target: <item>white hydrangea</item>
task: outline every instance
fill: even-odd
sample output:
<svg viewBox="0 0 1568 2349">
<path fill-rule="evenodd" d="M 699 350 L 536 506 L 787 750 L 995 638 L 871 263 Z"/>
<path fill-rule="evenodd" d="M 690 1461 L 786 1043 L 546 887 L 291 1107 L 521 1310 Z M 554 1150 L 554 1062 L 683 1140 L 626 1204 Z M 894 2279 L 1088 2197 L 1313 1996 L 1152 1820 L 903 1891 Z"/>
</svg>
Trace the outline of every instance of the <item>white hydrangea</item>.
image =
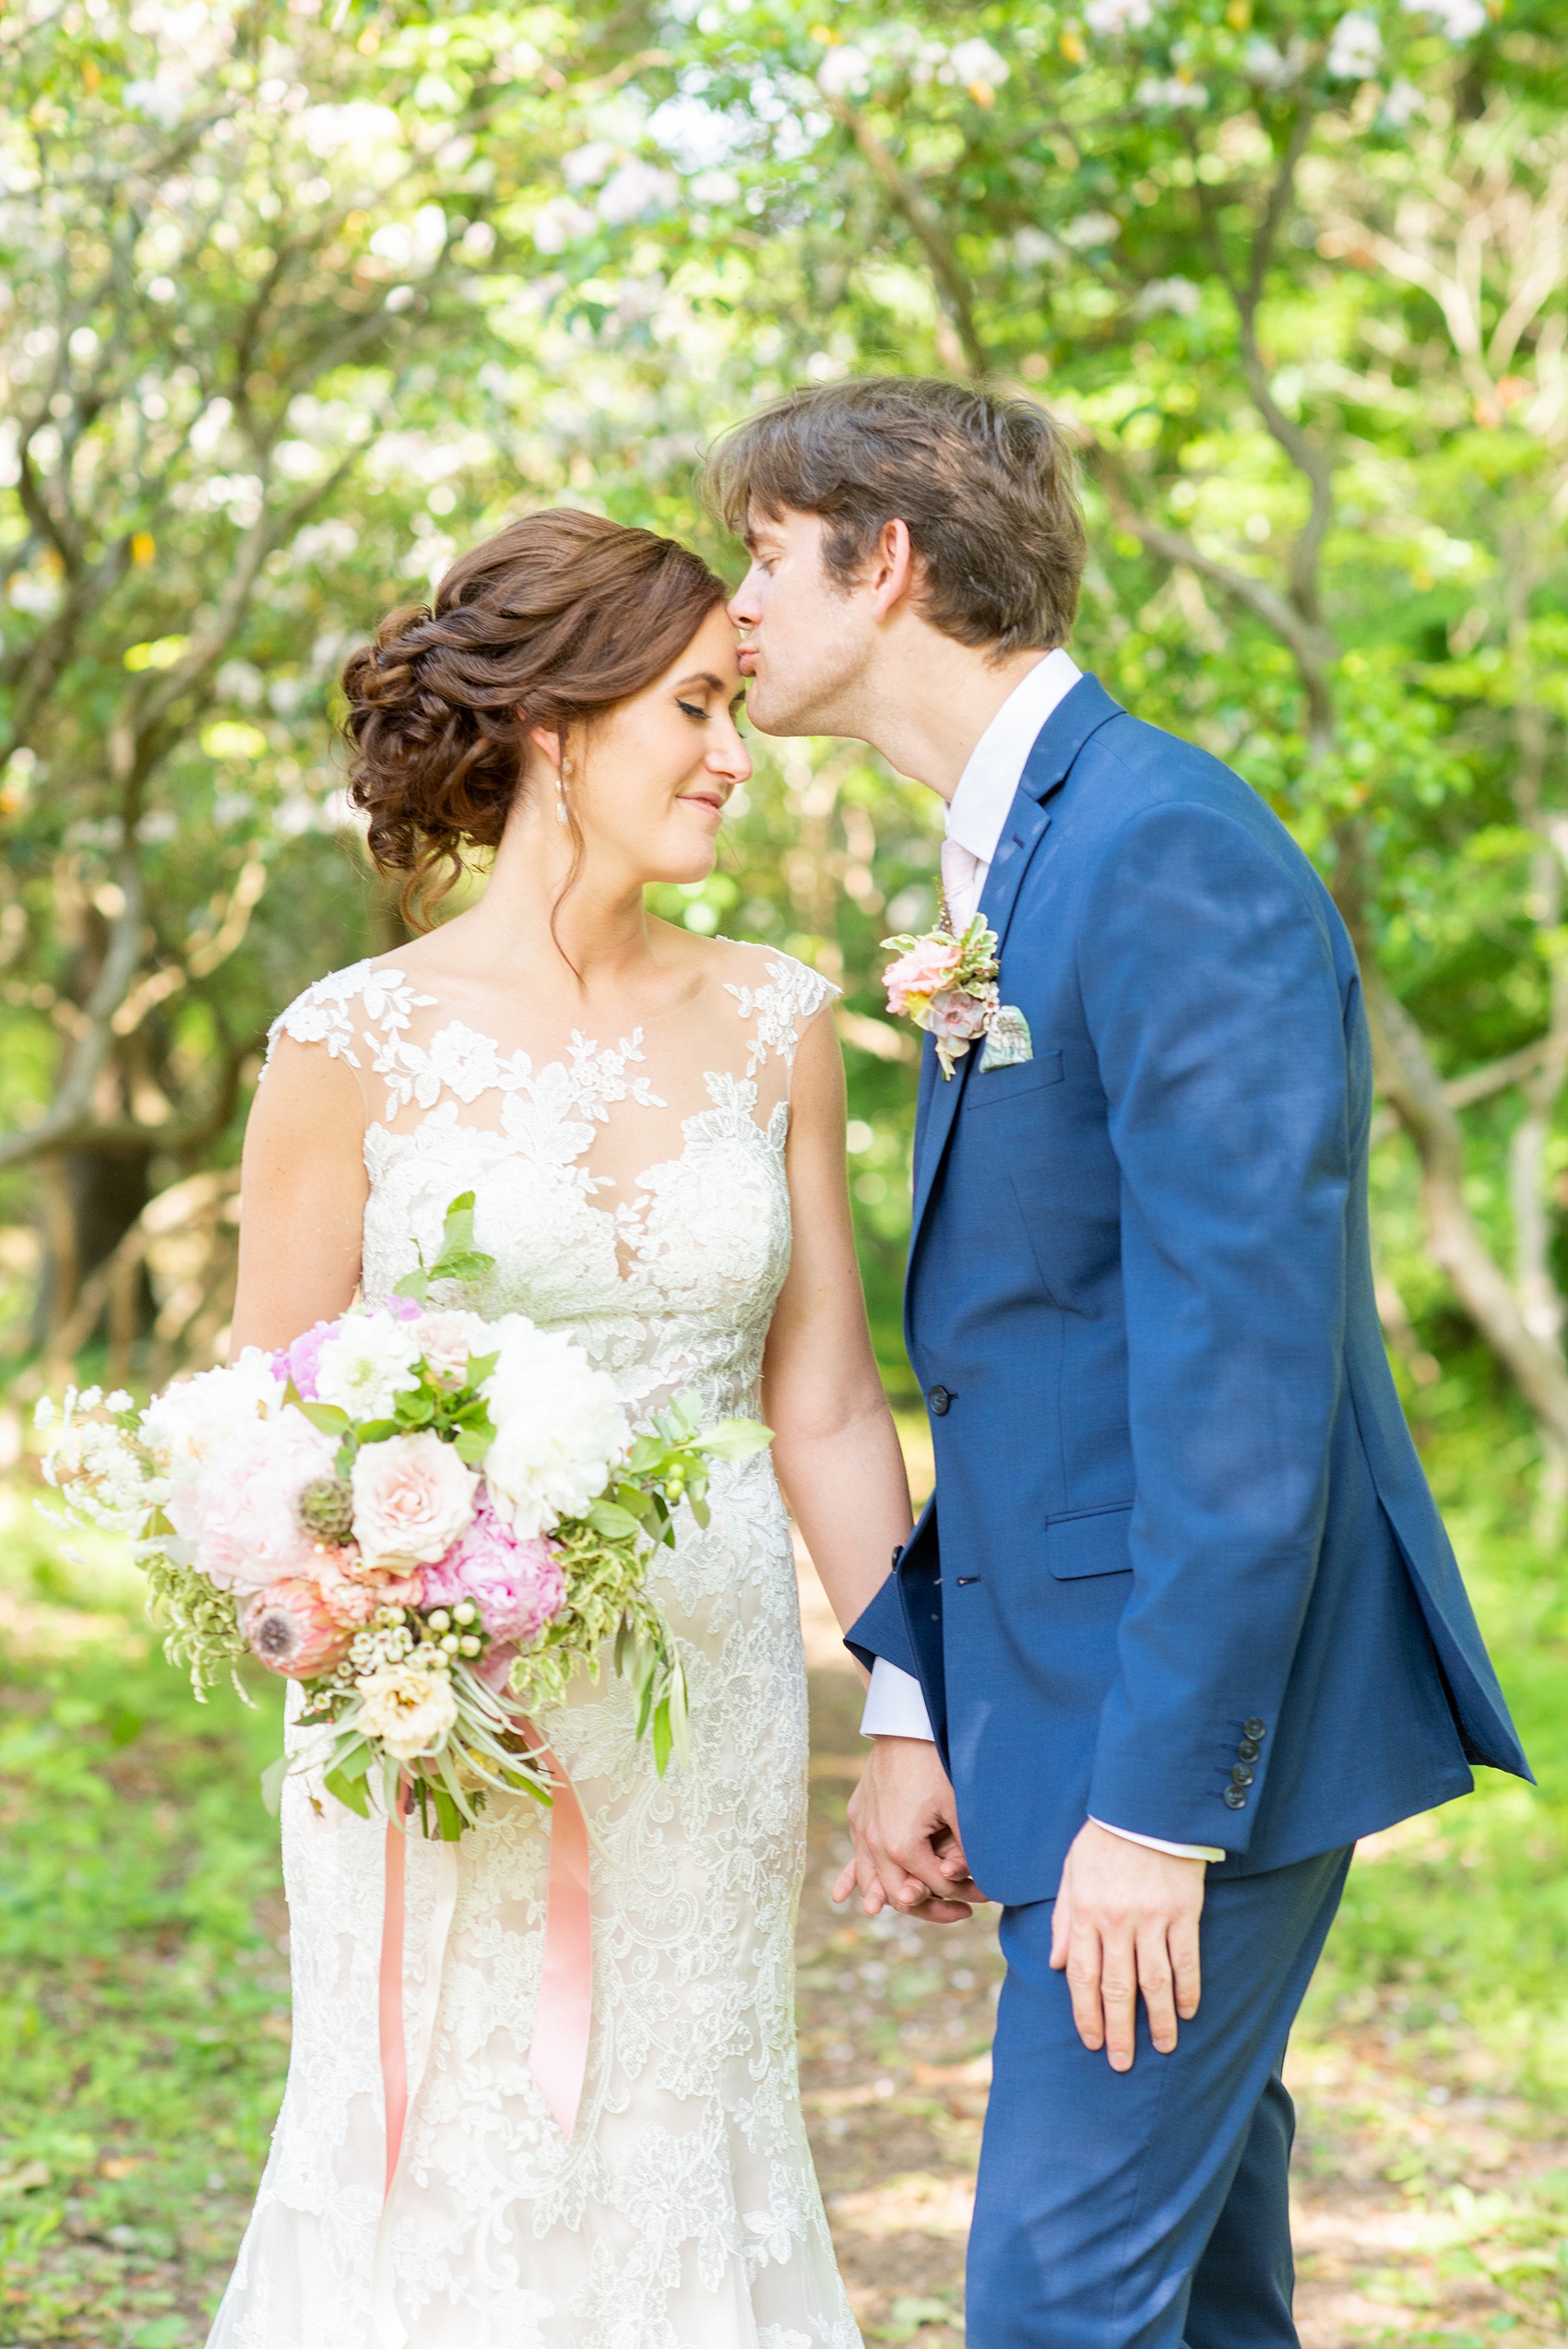
<svg viewBox="0 0 1568 2349">
<path fill-rule="evenodd" d="M 482 1462 L 494 1508 L 522 1538 L 529 1538 L 550 1530 L 562 1516 L 580 1515 L 603 1490 L 614 1466 L 630 1446 L 631 1430 L 611 1378 L 593 1369 L 579 1347 L 564 1333 L 542 1332 L 524 1315 L 508 1314 L 493 1324 L 493 1344 L 498 1344 L 499 1359 L 482 1386 L 497 1432 Z"/>
<path fill-rule="evenodd" d="M 281 1407 L 285 1384 L 268 1354 L 255 1347 L 245 1348 L 235 1363 L 172 1382 L 140 1414 L 140 1433 L 161 1475 L 184 1479 L 196 1472 L 212 1451 L 250 1420 L 273 1417 Z"/>
<path fill-rule="evenodd" d="M 390 1416 L 398 1394 L 417 1385 L 421 1347 L 417 1323 L 381 1311 L 351 1311 L 344 1316 L 337 1334 L 322 1344 L 315 1373 L 316 1398 L 321 1402 L 339 1406 L 354 1420 L 373 1420 Z"/>
</svg>

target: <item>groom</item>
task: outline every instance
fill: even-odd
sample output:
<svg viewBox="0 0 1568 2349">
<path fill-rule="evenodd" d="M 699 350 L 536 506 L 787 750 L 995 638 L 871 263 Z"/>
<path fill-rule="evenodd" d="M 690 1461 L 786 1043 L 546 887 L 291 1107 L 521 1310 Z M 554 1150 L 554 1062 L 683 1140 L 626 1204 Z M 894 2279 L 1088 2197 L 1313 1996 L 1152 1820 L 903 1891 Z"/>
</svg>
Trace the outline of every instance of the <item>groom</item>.
<svg viewBox="0 0 1568 2349">
<path fill-rule="evenodd" d="M 926 1042 L 917 1133 L 906 1335 L 932 1418 L 937 1491 L 849 1643 L 873 1674 L 864 1726 L 875 1743 L 850 1810 L 861 1895 L 940 1921 L 998 1899 L 1006 1965 L 969 2262 L 968 2335 L 976 2349 L 1253 2349 L 1295 2343 L 1286 2181 L 1293 2117 L 1280 2072 L 1289 2031 L 1336 1908 L 1355 1839 L 1471 1789 L 1471 1762 L 1529 1774 L 1390 1382 L 1375 1311 L 1366 1229 L 1370 1052 L 1352 946 L 1314 870 L 1254 792 L 1214 758 L 1131 717 L 1066 654 L 1085 549 L 1069 456 L 1042 410 L 942 382 L 881 379 L 802 390 L 738 427 L 713 459 L 716 502 L 752 552 L 734 605 L 754 720 L 769 734 L 858 736 L 948 801 L 942 879 L 955 927 L 979 909 L 1000 943 L 1000 992 L 1021 1058 L 968 1052 L 948 1079 Z"/>
</svg>

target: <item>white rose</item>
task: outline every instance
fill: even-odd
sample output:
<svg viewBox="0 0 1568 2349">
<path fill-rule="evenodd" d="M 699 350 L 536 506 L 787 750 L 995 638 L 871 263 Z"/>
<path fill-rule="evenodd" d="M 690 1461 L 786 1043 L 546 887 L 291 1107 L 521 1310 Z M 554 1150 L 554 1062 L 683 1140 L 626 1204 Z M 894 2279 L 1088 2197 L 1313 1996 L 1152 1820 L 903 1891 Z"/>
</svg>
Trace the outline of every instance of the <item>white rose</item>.
<svg viewBox="0 0 1568 2349">
<path fill-rule="evenodd" d="M 340 1406 L 355 1420 L 374 1419 L 391 1415 L 398 1394 L 415 1387 L 421 1348 L 414 1323 L 380 1311 L 347 1313 L 337 1335 L 322 1344 L 315 1377 L 317 1400 Z"/>
<path fill-rule="evenodd" d="M 562 1516 L 580 1515 L 601 1491 L 631 1443 L 631 1430 L 613 1383 L 607 1375 L 593 1369 L 579 1347 L 564 1333 L 545 1333 L 522 1315 L 509 1314 L 493 1326 L 490 1344 L 499 1349 L 499 1360 L 482 1386 L 497 1432 L 483 1463 L 493 1507 L 523 1539 L 550 1530 Z"/>
<path fill-rule="evenodd" d="M 360 1680 L 361 1709 L 353 1726 L 365 1737 L 379 1739 L 392 1758 L 405 1762 L 439 1750 L 458 1717 L 457 1701 L 445 1671 L 427 1669 L 411 1662 L 385 1667 Z"/>
<path fill-rule="evenodd" d="M 373 1569 L 435 1562 L 452 1547 L 472 1518 L 481 1478 L 465 1465 L 455 1448 L 427 1430 L 362 1446 L 356 1455 L 350 1476 L 353 1531 L 364 1564 Z"/>
<path fill-rule="evenodd" d="M 463 1310 L 427 1314 L 413 1326 L 425 1364 L 439 1382 L 451 1386 L 459 1385 L 465 1377 L 471 1356 L 482 1356 L 491 1350 L 489 1325 L 479 1315 Z"/>
<path fill-rule="evenodd" d="M 273 1418 L 282 1406 L 284 1385 L 270 1356 L 255 1347 L 245 1348 L 234 1363 L 172 1382 L 142 1411 L 139 1423 L 142 1437 L 163 1475 L 183 1478 L 193 1475 L 215 1448 L 256 1419 Z"/>
</svg>

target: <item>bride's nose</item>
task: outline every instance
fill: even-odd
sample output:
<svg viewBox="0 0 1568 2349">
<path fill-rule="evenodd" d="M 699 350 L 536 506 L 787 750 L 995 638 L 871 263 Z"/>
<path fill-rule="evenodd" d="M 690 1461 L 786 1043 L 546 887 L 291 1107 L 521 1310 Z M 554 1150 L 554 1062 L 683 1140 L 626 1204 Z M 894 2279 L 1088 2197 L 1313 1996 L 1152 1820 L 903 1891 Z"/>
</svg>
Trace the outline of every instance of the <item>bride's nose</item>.
<svg viewBox="0 0 1568 2349">
<path fill-rule="evenodd" d="M 711 773 L 725 779 L 731 789 L 737 788 L 750 777 L 753 771 L 753 761 L 733 720 L 726 717 L 723 729 L 710 744 L 705 762 Z"/>
</svg>

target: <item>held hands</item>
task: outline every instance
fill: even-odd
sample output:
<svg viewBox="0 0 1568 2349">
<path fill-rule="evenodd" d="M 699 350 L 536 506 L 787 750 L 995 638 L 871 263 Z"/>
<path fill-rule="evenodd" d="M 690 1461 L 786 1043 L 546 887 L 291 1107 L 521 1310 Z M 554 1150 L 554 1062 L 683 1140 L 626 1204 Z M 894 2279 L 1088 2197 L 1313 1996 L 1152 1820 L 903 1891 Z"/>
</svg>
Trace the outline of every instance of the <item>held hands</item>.
<svg viewBox="0 0 1568 2349">
<path fill-rule="evenodd" d="M 855 1853 L 831 1890 L 834 1902 L 844 1902 L 858 1886 L 867 1916 L 875 1916 L 886 1904 L 928 1922 L 956 1922 L 971 1915 L 972 1904 L 986 1898 L 970 1879 L 957 1830 L 955 1797 L 933 1743 L 927 1738 L 879 1736 L 847 1810 Z"/>
<path fill-rule="evenodd" d="M 1204 1901 L 1206 1861 L 1172 1856 L 1126 1840 L 1089 1821 L 1075 1837 L 1065 1860 L 1054 1910 L 1051 1965 L 1066 1973 L 1075 2025 L 1086 2048 L 1105 2049 L 1113 2070 L 1127 2071 L 1134 2060 L 1137 1996 L 1142 1992 L 1155 2049 L 1170 2054 L 1178 2043 L 1178 2019 L 1191 2021 L 1200 2001 L 1199 1921 Z"/>
</svg>

